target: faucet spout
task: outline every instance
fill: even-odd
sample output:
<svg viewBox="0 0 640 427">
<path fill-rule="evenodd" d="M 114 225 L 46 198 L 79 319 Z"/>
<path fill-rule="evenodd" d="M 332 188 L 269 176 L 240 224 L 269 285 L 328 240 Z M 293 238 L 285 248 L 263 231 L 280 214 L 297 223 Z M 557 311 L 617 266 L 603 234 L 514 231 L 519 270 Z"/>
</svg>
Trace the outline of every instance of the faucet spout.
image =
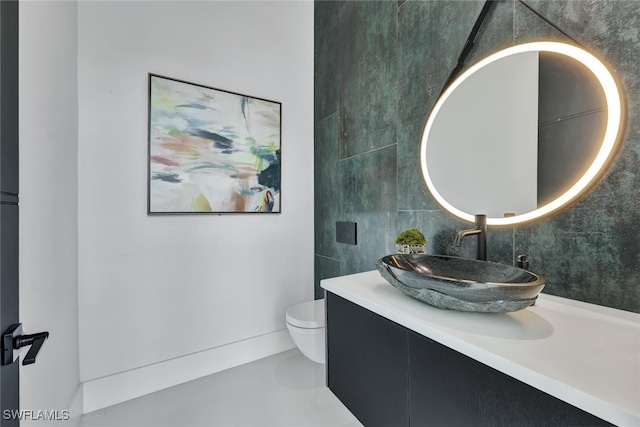
<svg viewBox="0 0 640 427">
<path fill-rule="evenodd" d="M 479 260 L 487 260 L 486 247 L 487 226 L 486 221 L 486 215 L 479 215 L 475 215 L 475 220 L 476 228 L 472 229 L 462 230 L 457 233 L 454 240 L 454 244 L 456 247 L 460 247 L 463 239 L 468 236 L 473 235 L 477 235 L 476 258 Z"/>
<path fill-rule="evenodd" d="M 481 233 L 481 230 L 477 229 L 468 229 L 466 230 L 462 230 L 457 232 L 454 240 L 454 244 L 456 247 L 460 247 L 464 238 L 468 236 L 475 235 Z"/>
</svg>

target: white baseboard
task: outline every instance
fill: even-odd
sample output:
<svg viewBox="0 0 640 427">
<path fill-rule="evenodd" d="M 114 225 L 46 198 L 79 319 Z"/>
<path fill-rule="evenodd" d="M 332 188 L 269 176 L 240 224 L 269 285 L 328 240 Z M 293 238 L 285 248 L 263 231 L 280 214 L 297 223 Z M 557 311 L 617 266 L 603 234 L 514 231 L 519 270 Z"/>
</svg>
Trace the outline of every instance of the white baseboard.
<svg viewBox="0 0 640 427">
<path fill-rule="evenodd" d="M 87 413 L 173 386 L 285 351 L 296 347 L 286 329 L 226 345 L 136 369 L 89 381 L 83 383 L 83 413 Z"/>
</svg>

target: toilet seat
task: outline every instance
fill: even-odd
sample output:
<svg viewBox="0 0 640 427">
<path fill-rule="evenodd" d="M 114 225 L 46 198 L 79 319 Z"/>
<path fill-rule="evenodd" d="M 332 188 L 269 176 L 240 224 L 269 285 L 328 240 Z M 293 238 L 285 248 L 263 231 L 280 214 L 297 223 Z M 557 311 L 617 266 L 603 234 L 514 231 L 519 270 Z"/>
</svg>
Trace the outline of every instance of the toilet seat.
<svg viewBox="0 0 640 427">
<path fill-rule="evenodd" d="M 310 329 L 325 328 L 325 310 L 324 299 L 319 299 L 314 301 L 309 301 L 298 304 L 291 307 L 286 311 L 286 322 L 292 326 L 299 328 Z"/>
</svg>

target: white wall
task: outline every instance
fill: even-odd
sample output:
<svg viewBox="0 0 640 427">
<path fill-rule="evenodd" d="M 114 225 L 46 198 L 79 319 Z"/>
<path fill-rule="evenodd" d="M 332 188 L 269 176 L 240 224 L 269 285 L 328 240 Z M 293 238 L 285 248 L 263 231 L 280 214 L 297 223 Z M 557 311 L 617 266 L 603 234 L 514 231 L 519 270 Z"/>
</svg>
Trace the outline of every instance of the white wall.
<svg viewBox="0 0 640 427">
<path fill-rule="evenodd" d="M 79 96 L 78 207 L 80 376 L 85 385 L 85 411 L 186 380 L 236 364 L 293 347 L 285 329 L 284 312 L 289 305 L 313 298 L 313 2 L 110 2 L 79 2 L 78 7 L 78 90 Z M 149 72 L 282 102 L 282 214 L 148 216 L 146 212 L 147 188 L 147 76 Z"/>
<path fill-rule="evenodd" d="M 42 348 L 35 365 L 21 366 L 21 409 L 69 410 L 73 416 L 81 413 L 81 396 L 79 381 L 78 332 L 77 265 L 77 143 L 77 47 L 77 11 L 75 2 L 20 2 L 19 58 L 20 124 L 19 129 L 20 151 L 20 316 L 26 334 L 47 330 L 52 334 Z"/>
</svg>

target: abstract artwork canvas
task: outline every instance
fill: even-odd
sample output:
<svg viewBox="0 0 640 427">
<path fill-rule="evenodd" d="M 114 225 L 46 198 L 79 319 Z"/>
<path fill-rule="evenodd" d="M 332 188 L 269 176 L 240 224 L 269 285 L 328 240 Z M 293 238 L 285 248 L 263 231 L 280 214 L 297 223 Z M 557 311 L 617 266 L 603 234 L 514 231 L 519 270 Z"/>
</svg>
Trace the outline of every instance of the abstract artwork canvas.
<svg viewBox="0 0 640 427">
<path fill-rule="evenodd" d="M 149 73 L 148 172 L 148 213 L 228 213 L 251 212 L 280 213 L 281 155 L 281 103 L 204 86 Z"/>
</svg>

